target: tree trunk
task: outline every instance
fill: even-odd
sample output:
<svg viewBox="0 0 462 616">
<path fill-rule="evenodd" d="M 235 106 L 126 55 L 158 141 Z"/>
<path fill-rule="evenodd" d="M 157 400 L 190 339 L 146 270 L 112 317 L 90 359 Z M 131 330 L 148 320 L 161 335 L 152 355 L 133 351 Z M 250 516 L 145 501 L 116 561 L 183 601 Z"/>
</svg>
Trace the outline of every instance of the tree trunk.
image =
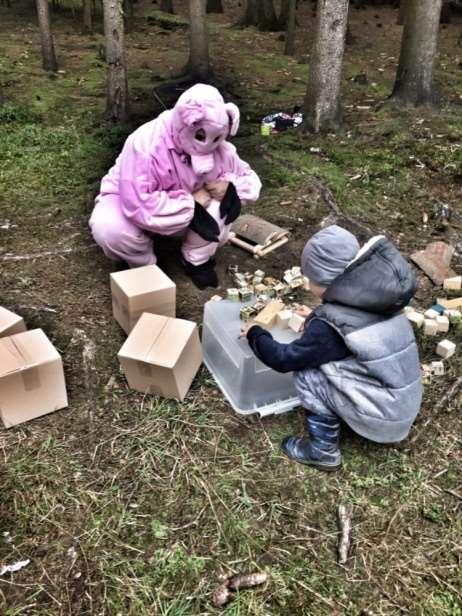
<svg viewBox="0 0 462 616">
<path fill-rule="evenodd" d="M 447 24 L 451 23 L 452 19 L 452 9 L 450 0 L 443 0 L 441 15 L 440 23 L 445 24 Z"/>
<path fill-rule="evenodd" d="M 277 17 L 274 9 L 273 0 L 257 0 L 257 6 L 258 26 L 260 30 L 265 31 L 279 31 L 279 25 Z"/>
<path fill-rule="evenodd" d="M 41 41 L 42 59 L 43 68 L 47 71 L 56 72 L 58 68 L 51 29 L 51 25 L 49 11 L 48 0 L 36 0 L 36 4 Z"/>
<path fill-rule="evenodd" d="M 436 90 L 433 79 L 433 72 L 437 46 L 442 0 L 408 0 L 408 6 L 406 12 L 400 56 L 395 84 L 392 97 L 404 103 L 415 105 L 436 103 L 437 97 Z"/>
<path fill-rule="evenodd" d="M 398 25 L 404 25 L 406 16 L 406 12 L 408 7 L 408 0 L 400 0 L 398 17 L 397 22 Z"/>
<path fill-rule="evenodd" d="M 209 48 L 208 43 L 208 34 L 206 22 L 206 0 L 189 0 L 190 24 L 190 53 L 189 66 L 192 74 L 197 78 L 202 79 L 206 79 L 210 74 Z"/>
<path fill-rule="evenodd" d="M 105 44 L 105 49 L 106 61 L 108 66 L 107 75 L 107 113 L 111 119 L 122 122 L 126 120 L 128 113 L 128 89 L 126 67 L 124 49 L 124 24 L 122 6 L 122 0 L 103 0 Z"/>
<path fill-rule="evenodd" d="M 161 0 L 160 3 L 160 9 L 161 11 L 169 13 L 174 14 L 174 11 L 173 0 Z"/>
<path fill-rule="evenodd" d="M 207 0 L 206 8 L 206 12 L 209 13 L 223 13 L 224 11 L 222 4 L 222 0 Z"/>
<path fill-rule="evenodd" d="M 318 132 L 336 130 L 341 122 L 340 94 L 342 71 L 342 65 L 348 16 L 348 6 L 349 0 L 318 0 L 316 32 L 313 48 L 309 82 L 304 104 L 307 131 Z"/>
<path fill-rule="evenodd" d="M 83 0 L 83 26 L 84 32 L 89 33 L 93 32 L 92 17 L 92 0 Z"/>
<path fill-rule="evenodd" d="M 278 19 L 279 25 L 281 29 L 286 29 L 287 27 L 289 17 L 291 0 L 281 0 L 280 10 Z"/>
<path fill-rule="evenodd" d="M 287 55 L 294 55 L 295 51 L 296 22 L 296 16 L 297 0 L 289 0 L 289 10 L 287 18 L 287 22 L 285 44 L 285 49 L 284 53 Z"/>
<path fill-rule="evenodd" d="M 240 24 L 243 26 L 258 26 L 258 19 L 257 0 L 247 0 L 246 7 L 246 11 L 244 16 Z"/>
</svg>

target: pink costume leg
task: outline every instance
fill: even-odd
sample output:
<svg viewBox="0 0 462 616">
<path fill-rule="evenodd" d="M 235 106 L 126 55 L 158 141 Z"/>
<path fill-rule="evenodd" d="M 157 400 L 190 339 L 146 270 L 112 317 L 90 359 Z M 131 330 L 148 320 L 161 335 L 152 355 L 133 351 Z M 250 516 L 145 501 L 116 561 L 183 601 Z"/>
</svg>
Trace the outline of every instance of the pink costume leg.
<svg viewBox="0 0 462 616">
<path fill-rule="evenodd" d="M 220 218 L 219 209 L 221 204 L 217 201 L 213 200 L 206 211 L 216 220 L 220 229 L 219 242 L 208 242 L 202 238 L 196 233 L 190 230 L 187 231 L 182 248 L 182 253 L 185 260 L 195 266 L 201 265 L 207 262 L 215 253 L 219 246 L 223 245 L 227 242 L 229 233 L 230 225 L 226 225 L 224 221 Z"/>
<path fill-rule="evenodd" d="M 157 263 L 153 248 L 152 238 L 123 215 L 117 195 L 106 195 L 102 197 L 97 197 L 95 205 L 89 223 L 94 240 L 101 247 L 108 258 L 118 261 L 125 261 L 131 268 Z"/>
</svg>

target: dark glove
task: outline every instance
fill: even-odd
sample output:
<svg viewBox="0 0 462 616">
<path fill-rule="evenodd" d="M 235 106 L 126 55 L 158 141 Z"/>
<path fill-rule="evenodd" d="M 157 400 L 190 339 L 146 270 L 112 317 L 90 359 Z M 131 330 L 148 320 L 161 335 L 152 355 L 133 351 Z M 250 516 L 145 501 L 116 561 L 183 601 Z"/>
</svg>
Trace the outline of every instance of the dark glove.
<svg viewBox="0 0 462 616">
<path fill-rule="evenodd" d="M 238 195 L 235 187 L 233 183 L 229 182 L 227 190 L 220 204 L 220 214 L 221 218 L 225 218 L 226 225 L 233 222 L 239 217 L 241 210 L 241 201 Z"/>
<path fill-rule="evenodd" d="M 212 216 L 207 211 L 203 206 L 196 202 L 195 205 L 194 215 L 192 220 L 189 225 L 189 228 L 205 240 L 209 242 L 218 242 L 220 231 L 218 224 Z"/>
</svg>

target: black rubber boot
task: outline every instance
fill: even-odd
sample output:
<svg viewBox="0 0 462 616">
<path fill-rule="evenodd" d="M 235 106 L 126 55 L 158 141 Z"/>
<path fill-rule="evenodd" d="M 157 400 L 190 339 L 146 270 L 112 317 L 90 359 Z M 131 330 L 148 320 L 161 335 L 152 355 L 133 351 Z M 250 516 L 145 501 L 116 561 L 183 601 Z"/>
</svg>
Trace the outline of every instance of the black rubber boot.
<svg viewBox="0 0 462 616">
<path fill-rule="evenodd" d="M 209 259 L 206 263 L 196 266 L 188 262 L 182 256 L 182 264 L 185 272 L 197 288 L 201 290 L 211 287 L 212 288 L 217 288 L 219 283 L 215 268 L 215 261 L 213 258 Z"/>
<path fill-rule="evenodd" d="M 303 464 L 316 467 L 322 470 L 331 471 L 337 470 L 341 465 L 341 455 L 339 446 L 340 423 L 337 417 L 330 417 L 311 413 L 307 413 L 306 420 L 306 426 L 309 434 L 309 438 L 305 437 L 304 438 L 291 436 L 287 437 L 282 441 L 281 446 L 282 452 L 291 459 Z"/>
</svg>

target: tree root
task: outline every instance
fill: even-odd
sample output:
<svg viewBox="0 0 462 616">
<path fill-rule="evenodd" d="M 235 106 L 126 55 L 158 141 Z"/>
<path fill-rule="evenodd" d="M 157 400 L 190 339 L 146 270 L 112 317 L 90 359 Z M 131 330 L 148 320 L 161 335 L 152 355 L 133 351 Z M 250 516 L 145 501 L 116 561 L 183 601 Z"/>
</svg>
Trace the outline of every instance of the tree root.
<svg viewBox="0 0 462 616">
<path fill-rule="evenodd" d="M 336 202 L 332 193 L 318 178 L 314 176 L 301 171 L 299 167 L 288 162 L 269 152 L 265 152 L 264 157 L 269 159 L 274 164 L 284 166 L 288 169 L 304 176 L 317 190 L 321 198 L 332 214 L 330 222 L 334 224 L 345 222 L 355 229 L 359 233 L 368 236 L 374 235 L 374 231 L 367 225 L 349 216 L 343 212 Z"/>
</svg>

